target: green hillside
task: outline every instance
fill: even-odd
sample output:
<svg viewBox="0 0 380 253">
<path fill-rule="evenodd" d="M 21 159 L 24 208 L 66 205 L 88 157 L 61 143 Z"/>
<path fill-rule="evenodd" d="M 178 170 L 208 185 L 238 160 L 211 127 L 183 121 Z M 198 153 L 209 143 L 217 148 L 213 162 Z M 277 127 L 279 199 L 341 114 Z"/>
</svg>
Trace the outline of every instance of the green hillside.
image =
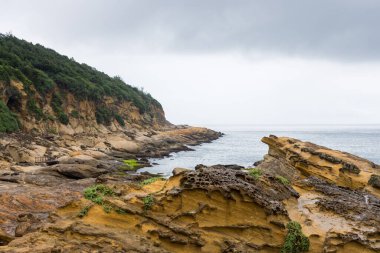
<svg viewBox="0 0 380 253">
<path fill-rule="evenodd" d="M 62 104 L 62 96 L 66 93 L 72 93 L 79 100 L 89 100 L 95 102 L 97 106 L 96 115 L 98 123 L 108 125 L 112 119 L 116 119 L 119 123 L 123 124 L 123 118 L 111 109 L 104 106 L 103 101 L 104 96 L 110 96 L 116 99 L 116 101 L 130 101 L 138 108 L 141 114 L 152 114 L 153 108 L 162 108 L 160 104 L 148 94 L 123 82 L 119 77 L 111 77 L 85 64 L 80 64 L 73 59 L 59 54 L 55 51 L 38 44 L 35 45 L 24 40 L 21 40 L 11 35 L 6 35 L 0 34 L 0 81 L 8 83 L 13 79 L 19 80 L 23 83 L 29 98 L 28 107 L 36 119 L 43 119 L 44 117 L 39 105 L 34 99 L 34 89 L 44 98 L 47 94 L 55 92 L 52 101 L 52 107 L 61 123 L 67 124 L 70 115 L 66 115 L 60 107 Z"/>
</svg>

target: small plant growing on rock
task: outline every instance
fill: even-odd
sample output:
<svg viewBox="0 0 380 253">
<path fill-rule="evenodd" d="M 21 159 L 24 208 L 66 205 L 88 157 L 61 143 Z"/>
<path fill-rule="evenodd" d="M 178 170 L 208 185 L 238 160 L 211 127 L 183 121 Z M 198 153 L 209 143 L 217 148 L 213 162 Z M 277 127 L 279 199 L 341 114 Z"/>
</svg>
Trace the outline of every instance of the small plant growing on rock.
<svg viewBox="0 0 380 253">
<path fill-rule="evenodd" d="M 89 187 L 84 190 L 84 197 L 89 200 L 97 204 L 102 206 L 105 212 L 109 213 L 112 209 L 112 206 L 109 205 L 104 203 L 104 197 L 107 196 L 114 196 L 115 194 L 113 190 L 107 186 L 102 184 L 98 184 Z"/>
<path fill-rule="evenodd" d="M 262 171 L 260 169 L 256 168 L 252 168 L 248 170 L 248 174 L 254 178 L 255 180 L 259 179 L 262 174 Z"/>
<path fill-rule="evenodd" d="M 165 180 L 161 177 L 154 177 L 147 179 L 141 182 L 140 185 L 141 186 L 143 186 L 148 185 L 160 180 Z"/>
<path fill-rule="evenodd" d="M 123 160 L 124 165 L 121 168 L 122 170 L 133 171 L 137 169 L 140 165 L 138 161 L 135 159 L 130 159 L 126 160 Z"/>
<path fill-rule="evenodd" d="M 97 184 L 89 187 L 84 190 L 84 197 L 89 200 L 97 204 L 102 204 L 103 202 L 103 197 L 106 196 L 111 196 L 115 195 L 114 191 L 112 189 L 105 185 L 101 184 Z"/>
<path fill-rule="evenodd" d="M 116 211 L 115 209 L 116 213 L 121 214 L 126 214 L 128 213 L 124 210 L 120 208 L 116 208 Z"/>
<path fill-rule="evenodd" d="M 296 253 L 307 252 L 309 249 L 310 243 L 308 238 L 302 233 L 302 228 L 301 226 L 298 222 L 292 221 L 287 224 L 287 226 L 288 232 L 285 239 L 285 242 L 281 250 L 281 253 Z"/>
<path fill-rule="evenodd" d="M 371 174 L 370 180 L 369 178 L 368 184 L 376 188 L 380 189 L 380 176 L 378 175 L 373 174 L 372 176 Z"/>
<path fill-rule="evenodd" d="M 144 210 L 145 211 L 150 210 L 151 208 L 154 204 L 154 197 L 150 194 L 148 195 L 143 198 Z"/>
<path fill-rule="evenodd" d="M 112 206 L 107 204 L 103 204 L 102 206 L 104 211 L 107 213 L 110 213 L 112 211 L 113 207 Z"/>
<path fill-rule="evenodd" d="M 92 206 L 93 205 L 87 205 L 89 206 L 84 206 L 86 207 L 82 208 L 78 215 L 78 217 L 82 218 L 86 216 L 87 216 L 88 213 Z"/>
<path fill-rule="evenodd" d="M 290 183 L 288 179 L 279 175 L 278 175 L 275 177 L 277 181 L 278 181 L 284 185 L 289 185 Z"/>
</svg>

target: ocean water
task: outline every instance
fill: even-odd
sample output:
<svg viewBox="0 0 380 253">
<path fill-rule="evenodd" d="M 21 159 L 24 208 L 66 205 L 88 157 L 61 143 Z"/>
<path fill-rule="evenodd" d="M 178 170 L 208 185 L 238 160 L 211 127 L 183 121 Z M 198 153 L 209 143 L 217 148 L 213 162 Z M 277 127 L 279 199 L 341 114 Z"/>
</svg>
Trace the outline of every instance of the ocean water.
<svg viewBox="0 0 380 253">
<path fill-rule="evenodd" d="M 209 128 L 226 133 L 223 137 L 211 143 L 208 143 L 193 147 L 194 151 L 186 151 L 177 153 L 173 153 L 170 157 L 159 159 L 151 159 L 151 162 L 159 164 L 148 168 L 144 168 L 138 171 L 148 171 L 152 173 L 159 173 L 166 177 L 171 175 L 172 170 L 177 167 L 186 168 L 193 168 L 198 164 L 210 165 L 221 164 L 236 164 L 244 166 L 250 166 L 256 161 L 261 160 L 268 150 L 268 146 L 261 142 L 261 138 L 270 134 L 291 137 L 310 142 L 330 148 L 347 152 L 363 157 L 380 165 L 380 125 L 350 125 L 346 126 L 342 125 L 308 125 L 258 126 L 247 125 L 239 126 L 217 125 L 219 126 L 208 126 Z"/>
</svg>

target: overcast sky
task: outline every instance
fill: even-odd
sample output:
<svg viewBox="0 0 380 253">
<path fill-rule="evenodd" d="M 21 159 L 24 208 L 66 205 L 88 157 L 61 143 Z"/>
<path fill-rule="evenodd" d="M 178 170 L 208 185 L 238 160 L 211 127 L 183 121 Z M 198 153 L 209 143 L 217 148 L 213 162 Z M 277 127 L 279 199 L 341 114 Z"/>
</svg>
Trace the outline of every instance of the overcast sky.
<svg viewBox="0 0 380 253">
<path fill-rule="evenodd" d="M 0 0 L 1 11 L 0 20 L 0 33 L 12 32 L 17 37 L 44 45 L 81 62 L 87 63 L 112 76 L 119 75 L 128 83 L 143 88 L 161 102 L 171 123 L 206 124 L 362 124 L 380 123 L 380 0 L 299 0 L 295 1 L 265 0 L 93 0 L 38 1 Z"/>
</svg>

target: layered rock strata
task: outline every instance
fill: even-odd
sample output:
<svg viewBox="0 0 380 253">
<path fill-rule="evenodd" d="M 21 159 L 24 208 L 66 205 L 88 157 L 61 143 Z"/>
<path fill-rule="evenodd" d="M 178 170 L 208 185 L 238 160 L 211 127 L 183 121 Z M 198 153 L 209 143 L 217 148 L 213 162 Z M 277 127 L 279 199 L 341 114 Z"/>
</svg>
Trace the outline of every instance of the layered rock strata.
<svg viewBox="0 0 380 253">
<path fill-rule="evenodd" d="M 176 169 L 168 180 L 151 178 L 147 175 L 119 175 L 115 173 L 86 174 L 94 178 L 79 179 L 69 178 L 59 170 L 61 165 L 38 171 L 38 175 L 46 174 L 67 179 L 63 185 L 50 184 L 42 187 L 52 187 L 60 190 L 64 196 L 66 190 L 71 189 L 66 201 L 51 207 L 45 203 L 47 210 L 56 210 L 32 216 L 21 212 L 17 215 L 4 220 L 15 220 L 12 230 L 14 234 L 0 232 L 0 240 L 5 246 L 0 247 L 0 252 L 207 252 L 280 252 L 287 240 L 287 224 L 294 222 L 301 224 L 303 233 L 310 243 L 309 252 L 380 252 L 380 203 L 377 181 L 379 174 L 378 165 L 353 155 L 290 138 L 270 136 L 262 139 L 269 145 L 269 151 L 262 162 L 253 170 L 234 166 L 215 165 L 210 167 L 199 165 L 194 170 Z M 80 195 L 81 191 L 91 185 L 107 191 L 99 201 L 99 196 Z M 8 206 L 8 213 L 20 207 Z M 14 177 L 27 180 L 28 176 Z M 8 174 L 7 183 L 11 181 Z"/>
</svg>

